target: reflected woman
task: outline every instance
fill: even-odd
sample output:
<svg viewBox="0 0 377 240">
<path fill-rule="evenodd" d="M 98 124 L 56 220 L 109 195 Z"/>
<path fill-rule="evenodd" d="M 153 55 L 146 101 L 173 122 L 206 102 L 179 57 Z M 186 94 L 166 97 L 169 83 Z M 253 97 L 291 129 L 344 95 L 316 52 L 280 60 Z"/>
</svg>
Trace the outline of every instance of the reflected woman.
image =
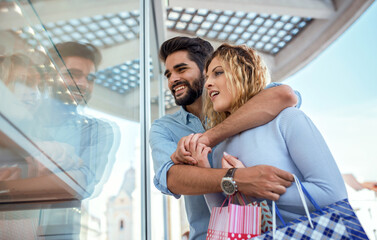
<svg viewBox="0 0 377 240">
<path fill-rule="evenodd" d="M 230 167 L 251 167 L 257 165 L 271 165 L 296 175 L 320 206 L 325 206 L 347 197 L 346 189 L 341 174 L 331 153 L 319 131 L 312 122 L 300 109 L 290 107 L 284 110 L 272 121 L 262 126 L 248 130 L 227 139 L 216 147 L 213 154 L 213 168 Z M 268 69 L 261 58 L 254 49 L 244 46 L 233 46 L 223 43 L 208 60 L 205 67 L 206 74 L 205 93 L 205 104 L 204 111 L 207 129 L 213 127 L 220 123 L 234 112 L 250 99 L 265 88 L 270 79 Z M 296 186 L 291 187 L 277 200 L 277 205 L 285 221 L 289 221 L 305 214 Z M 210 206 L 216 205 L 224 199 L 223 195 L 217 194 L 218 200 L 213 202 L 209 197 L 207 201 Z M 200 163 L 200 165 L 209 167 L 209 163 Z"/>
<path fill-rule="evenodd" d="M 12 92 L 17 99 L 21 101 L 30 113 L 34 113 L 38 107 L 41 101 L 40 85 L 41 81 L 41 77 L 34 63 L 30 58 L 25 55 L 21 54 L 15 54 L 8 56 L 0 56 L 0 78 L 8 89 Z"/>
</svg>

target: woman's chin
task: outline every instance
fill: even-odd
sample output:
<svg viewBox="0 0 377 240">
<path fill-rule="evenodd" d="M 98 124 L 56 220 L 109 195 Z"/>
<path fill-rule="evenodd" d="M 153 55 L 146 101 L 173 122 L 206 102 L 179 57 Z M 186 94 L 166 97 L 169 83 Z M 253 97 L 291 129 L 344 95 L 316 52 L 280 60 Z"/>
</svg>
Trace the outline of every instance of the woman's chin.
<svg viewBox="0 0 377 240">
<path fill-rule="evenodd" d="M 213 108 L 214 110 L 215 111 L 219 113 L 225 112 L 224 111 L 224 109 L 220 108 L 218 108 L 215 107 Z"/>
</svg>

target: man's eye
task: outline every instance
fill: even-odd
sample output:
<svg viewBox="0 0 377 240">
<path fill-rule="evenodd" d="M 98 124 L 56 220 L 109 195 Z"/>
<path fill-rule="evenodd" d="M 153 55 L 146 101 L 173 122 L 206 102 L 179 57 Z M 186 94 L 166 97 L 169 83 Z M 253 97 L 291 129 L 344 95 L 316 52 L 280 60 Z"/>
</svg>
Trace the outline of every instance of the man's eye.
<svg viewBox="0 0 377 240">
<path fill-rule="evenodd" d="M 186 70 L 188 68 L 182 68 L 178 69 L 178 72 L 182 72 Z"/>
<path fill-rule="evenodd" d="M 166 74 L 165 76 L 168 80 L 170 78 L 171 74 Z"/>
</svg>

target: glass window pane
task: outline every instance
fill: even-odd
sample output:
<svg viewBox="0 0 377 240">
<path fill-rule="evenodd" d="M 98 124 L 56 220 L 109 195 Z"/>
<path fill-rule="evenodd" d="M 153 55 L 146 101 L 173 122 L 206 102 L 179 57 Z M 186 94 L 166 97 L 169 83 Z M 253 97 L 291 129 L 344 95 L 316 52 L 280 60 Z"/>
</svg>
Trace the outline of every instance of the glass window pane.
<svg viewBox="0 0 377 240">
<path fill-rule="evenodd" d="M 8 19 L 7 23 L 0 23 L 0 204 L 0 230 L 2 239 L 22 239 L 26 236 L 36 239 L 141 239 L 141 217 L 140 166 L 140 128 L 139 109 L 140 87 L 139 67 L 139 0 L 127 1 L 49 1 L 41 0 L 30 3 L 26 1 L 0 1 L 1 19 Z"/>
</svg>

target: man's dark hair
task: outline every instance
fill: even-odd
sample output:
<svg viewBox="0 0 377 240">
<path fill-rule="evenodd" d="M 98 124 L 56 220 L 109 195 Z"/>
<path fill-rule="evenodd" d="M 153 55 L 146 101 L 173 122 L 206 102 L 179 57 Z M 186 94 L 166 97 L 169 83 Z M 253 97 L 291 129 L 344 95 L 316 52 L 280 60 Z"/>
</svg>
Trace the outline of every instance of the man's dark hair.
<svg viewBox="0 0 377 240">
<path fill-rule="evenodd" d="M 62 42 L 64 43 L 60 43 L 56 44 L 54 48 L 50 49 L 50 53 L 52 54 L 52 58 L 55 60 L 66 57 L 73 56 L 80 57 L 91 60 L 94 64 L 95 66 L 96 71 L 102 59 L 102 57 L 100 51 L 93 45 L 88 43 L 74 42 Z"/>
<path fill-rule="evenodd" d="M 171 54 L 178 51 L 188 51 L 188 56 L 190 60 L 195 62 L 202 73 L 204 67 L 205 61 L 208 56 L 213 53 L 214 49 L 209 42 L 200 38 L 178 37 L 173 38 L 166 41 L 161 45 L 159 54 L 162 61 L 165 62 L 167 57 Z"/>
</svg>

